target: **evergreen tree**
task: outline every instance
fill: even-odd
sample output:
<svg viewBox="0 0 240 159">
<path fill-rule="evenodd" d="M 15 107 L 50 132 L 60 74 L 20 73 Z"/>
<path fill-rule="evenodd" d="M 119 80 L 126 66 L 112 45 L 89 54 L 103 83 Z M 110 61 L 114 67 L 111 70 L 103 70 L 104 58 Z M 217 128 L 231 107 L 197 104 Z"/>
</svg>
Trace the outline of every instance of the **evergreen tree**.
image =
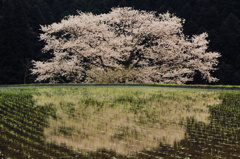
<svg viewBox="0 0 240 159">
<path fill-rule="evenodd" d="M 32 82 L 28 75 L 30 74 L 29 70 L 31 66 L 31 61 L 37 57 L 40 52 L 41 44 L 38 39 L 39 27 L 39 23 L 45 24 L 46 22 L 40 10 L 37 5 L 30 5 L 32 1 L 24 0 L 19 1 L 17 0 L 6 0 L 2 6 L 1 12 L 2 16 L 0 23 L 0 54 L 1 58 L 0 67 L 0 83 L 3 84 L 10 83 L 8 84 L 19 83 L 23 83 Z"/>
<path fill-rule="evenodd" d="M 226 20 L 223 23 L 220 29 L 220 35 L 219 39 L 222 40 L 221 43 L 223 45 L 219 46 L 221 48 L 223 56 L 230 60 L 234 62 L 233 64 L 235 64 L 237 58 L 239 53 L 240 53 L 240 22 L 238 18 L 232 13 L 230 13 Z"/>
</svg>

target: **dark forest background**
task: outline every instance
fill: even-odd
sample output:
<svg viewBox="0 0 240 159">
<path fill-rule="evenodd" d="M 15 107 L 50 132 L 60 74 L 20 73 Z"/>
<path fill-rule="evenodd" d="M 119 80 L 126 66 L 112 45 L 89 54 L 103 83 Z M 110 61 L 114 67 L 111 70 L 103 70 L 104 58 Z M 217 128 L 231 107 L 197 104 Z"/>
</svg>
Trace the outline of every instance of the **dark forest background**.
<svg viewBox="0 0 240 159">
<path fill-rule="evenodd" d="M 32 67 L 31 60 L 38 60 L 46 58 L 40 51 L 44 44 L 40 40 L 39 42 L 40 25 L 44 25 L 59 21 L 65 16 L 72 14 L 76 14 L 76 9 L 85 12 L 92 12 L 96 14 L 109 12 L 112 7 L 118 7 L 130 6 L 136 9 L 151 10 L 161 13 L 169 11 L 179 17 L 186 19 L 184 27 L 184 32 L 189 36 L 206 32 L 208 33 L 210 42 L 209 47 L 209 51 L 217 51 L 221 53 L 219 68 L 214 74 L 217 78 L 221 79 L 215 84 L 240 84 L 240 8 L 240 0 L 0 0 L 0 84 L 10 84 L 33 83 L 35 78 L 31 76 L 29 70 Z M 193 83 L 205 83 L 197 74 Z"/>
</svg>

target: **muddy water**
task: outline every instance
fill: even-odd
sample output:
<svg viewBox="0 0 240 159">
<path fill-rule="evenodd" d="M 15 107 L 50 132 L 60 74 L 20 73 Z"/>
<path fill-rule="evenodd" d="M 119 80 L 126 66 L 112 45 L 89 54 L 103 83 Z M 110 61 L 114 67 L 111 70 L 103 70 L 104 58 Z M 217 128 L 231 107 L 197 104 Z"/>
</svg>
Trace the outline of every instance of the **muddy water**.
<svg viewBox="0 0 240 159">
<path fill-rule="evenodd" d="M 226 158 L 226 159 L 233 158 L 240 158 L 240 94 L 226 94 L 222 96 L 222 103 L 217 106 L 209 108 L 210 114 L 210 124 L 206 124 L 201 122 L 198 122 L 193 119 L 188 119 L 187 126 L 187 131 L 185 135 L 185 139 L 177 143 L 172 147 L 165 145 L 160 145 L 159 148 L 151 151 L 147 151 L 142 154 L 138 156 L 141 158 L 149 158 L 153 157 L 172 158 Z"/>
<path fill-rule="evenodd" d="M 177 142 L 172 146 L 159 144 L 159 148 L 149 149 L 137 153 L 136 155 L 128 156 L 119 155 L 114 152 L 112 152 L 105 150 L 100 150 L 97 152 L 88 153 L 80 152 L 75 152 L 63 145 L 58 147 L 54 143 L 50 144 L 46 144 L 41 136 L 43 134 L 41 130 L 45 125 L 42 119 L 46 114 L 44 109 L 38 110 L 32 107 L 27 103 L 18 103 L 20 97 L 22 101 L 23 96 L 17 97 L 11 100 L 14 105 L 8 102 L 4 101 L 0 104 L 0 158 L 27 158 L 31 155 L 31 158 L 101 158 L 106 159 L 111 158 L 164 158 L 168 159 L 173 158 L 192 158 L 196 159 L 205 158 L 240 158 L 240 95 L 235 93 L 236 94 L 225 94 L 221 96 L 222 103 L 216 106 L 209 106 L 210 118 L 209 117 L 210 123 L 199 122 L 189 117 L 186 128 L 185 138 L 179 142 Z M 27 113 L 23 116 L 18 115 L 19 111 L 31 112 L 33 113 Z M 39 125 L 28 127 L 31 120 Z M 38 114 L 41 112 L 39 116 L 33 115 L 34 114 Z M 25 105 L 23 110 L 21 105 Z M 14 109 L 9 109 L 9 107 L 14 107 Z"/>
</svg>

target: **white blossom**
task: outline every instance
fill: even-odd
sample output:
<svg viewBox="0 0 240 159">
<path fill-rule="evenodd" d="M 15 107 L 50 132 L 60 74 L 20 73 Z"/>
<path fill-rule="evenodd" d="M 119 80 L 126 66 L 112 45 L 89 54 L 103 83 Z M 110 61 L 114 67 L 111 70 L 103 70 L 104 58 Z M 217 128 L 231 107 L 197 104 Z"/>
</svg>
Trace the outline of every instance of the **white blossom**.
<svg viewBox="0 0 240 159">
<path fill-rule="evenodd" d="M 51 82 L 57 82 L 56 77 L 64 77 L 73 82 L 79 82 L 85 79 L 85 82 L 94 82 L 100 75 L 104 76 L 111 75 L 115 72 L 122 73 L 122 79 L 125 77 L 125 81 L 121 80 L 121 82 L 160 83 L 176 83 L 181 84 L 192 80 L 197 70 L 201 73 L 203 78 L 210 82 L 218 81 L 217 79 L 211 76 L 211 72 L 215 70 L 218 63 L 217 59 L 221 55 L 216 52 L 209 52 L 208 49 L 207 33 L 200 34 L 189 38 L 183 34 L 183 20 L 170 13 L 160 14 L 153 12 L 140 11 L 127 7 L 125 8 L 114 8 L 107 14 L 94 15 L 90 13 L 84 13 L 80 12 L 75 16 L 68 16 L 60 22 L 47 26 L 42 26 L 43 33 L 40 37 L 46 44 L 43 50 L 44 52 L 53 51 L 54 57 L 44 62 L 33 61 L 34 67 L 31 73 L 37 75 L 36 81 L 48 80 Z"/>
</svg>

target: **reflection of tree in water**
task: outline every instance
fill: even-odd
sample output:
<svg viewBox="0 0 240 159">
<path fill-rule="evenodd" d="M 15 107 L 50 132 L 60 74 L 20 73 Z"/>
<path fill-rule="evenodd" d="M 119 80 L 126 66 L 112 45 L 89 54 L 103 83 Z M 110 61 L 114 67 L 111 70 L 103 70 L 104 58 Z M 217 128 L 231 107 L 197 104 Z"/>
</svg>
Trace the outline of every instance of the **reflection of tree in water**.
<svg viewBox="0 0 240 159">
<path fill-rule="evenodd" d="M 3 154 L 0 154 L 0 158 L 5 156 L 26 158 L 26 154 L 30 154 L 32 157 L 41 158 L 47 158 L 50 156 L 58 157 L 63 156 L 67 156 L 70 158 L 104 158 L 109 159 L 114 157 L 119 159 L 126 158 L 156 158 L 160 157 L 165 158 L 192 158 L 196 159 L 201 158 L 240 158 L 240 95 L 232 93 L 233 94 L 223 94 L 221 97 L 222 103 L 218 105 L 209 107 L 210 115 L 210 124 L 199 122 L 192 118 L 189 118 L 187 122 L 186 129 L 185 139 L 174 144 L 174 146 L 162 145 L 157 149 L 152 149 L 140 152 L 135 156 L 122 156 L 110 151 L 102 150 L 83 155 L 72 151 L 63 145 L 59 146 L 52 144 L 45 144 L 43 136 L 42 130 L 45 125 L 45 119 L 48 112 L 50 111 L 47 106 L 41 107 L 33 107 L 33 103 L 32 96 L 24 95 L 12 95 L 8 94 L 6 95 L 0 94 L 0 127 L 1 134 L 0 137 L 0 147 Z M 28 126 L 32 121 L 39 124 L 37 126 L 29 127 Z M 3 136 L 12 136 L 11 140 L 5 140 Z M 15 133 L 11 135 L 9 130 L 13 130 Z M 29 149 L 30 146 L 34 148 Z M 34 152 L 41 152 L 38 154 Z M 21 150 L 19 151 L 13 151 L 15 150 Z M 23 152 L 25 149 L 25 155 Z"/>
<path fill-rule="evenodd" d="M 186 138 L 179 143 L 175 143 L 173 147 L 161 145 L 159 149 L 154 152 L 145 152 L 147 156 L 147 154 L 154 156 L 160 156 L 166 158 L 239 158 L 240 156 L 240 120 L 240 95 L 236 93 L 237 94 L 229 94 L 231 93 L 221 95 L 222 103 L 216 106 L 209 106 L 210 114 L 210 124 L 206 124 L 201 122 L 198 122 L 192 118 L 189 118 L 187 124 Z"/>
</svg>

